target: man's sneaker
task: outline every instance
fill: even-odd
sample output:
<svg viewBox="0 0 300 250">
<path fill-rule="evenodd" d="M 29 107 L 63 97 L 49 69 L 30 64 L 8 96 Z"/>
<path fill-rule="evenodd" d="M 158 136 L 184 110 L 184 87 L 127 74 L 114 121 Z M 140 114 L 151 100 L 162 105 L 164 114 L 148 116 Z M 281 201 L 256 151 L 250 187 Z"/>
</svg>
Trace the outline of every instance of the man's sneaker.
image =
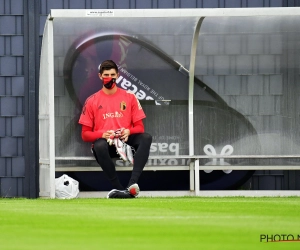
<svg viewBox="0 0 300 250">
<path fill-rule="evenodd" d="M 136 184 L 133 184 L 127 188 L 127 189 L 131 195 L 135 197 L 138 196 L 139 192 L 140 192 L 140 188 L 139 188 L 138 184 L 134 183 Z"/>
<path fill-rule="evenodd" d="M 135 196 L 130 194 L 129 190 L 125 189 L 127 190 L 120 190 L 115 189 L 111 190 L 107 195 L 108 200 L 110 198 L 122 198 L 120 199 L 129 198 L 135 198 Z"/>
<path fill-rule="evenodd" d="M 116 148 L 117 152 L 122 160 L 125 161 L 127 161 L 128 160 L 126 154 L 126 144 L 122 142 L 119 138 L 115 138 L 114 140 L 114 144 Z"/>
<path fill-rule="evenodd" d="M 134 160 L 131 146 L 127 144 L 126 145 L 126 153 L 128 161 L 132 164 L 134 163 Z"/>
</svg>

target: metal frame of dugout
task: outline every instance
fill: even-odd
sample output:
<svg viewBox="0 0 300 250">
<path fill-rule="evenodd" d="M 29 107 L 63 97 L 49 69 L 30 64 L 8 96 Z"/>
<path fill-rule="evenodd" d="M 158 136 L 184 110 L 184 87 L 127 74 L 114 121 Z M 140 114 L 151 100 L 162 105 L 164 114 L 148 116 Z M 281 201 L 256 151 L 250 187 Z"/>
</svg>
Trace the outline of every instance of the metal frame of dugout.
<svg viewBox="0 0 300 250">
<path fill-rule="evenodd" d="M 109 10 L 52 10 L 46 21 L 44 32 L 41 57 L 40 74 L 39 110 L 40 146 L 39 168 L 40 176 L 40 197 L 46 197 L 55 198 L 55 172 L 80 171 L 101 171 L 100 167 L 89 167 L 79 166 L 73 167 L 61 166 L 57 166 L 56 161 L 81 160 L 94 160 L 94 157 L 57 157 L 55 154 L 55 130 L 54 85 L 54 57 L 53 20 L 60 17 L 69 18 L 67 17 L 83 18 L 87 17 L 94 18 L 111 17 L 109 18 L 120 17 L 128 18 L 137 17 L 197 17 L 198 21 L 195 27 L 191 47 L 189 67 L 188 106 L 188 133 L 189 155 L 174 155 L 152 156 L 148 159 L 191 159 L 189 166 L 146 166 L 145 171 L 174 170 L 186 170 L 190 171 L 190 190 L 184 191 L 142 191 L 141 196 L 231 196 L 300 196 L 300 191 L 245 191 L 241 190 L 231 191 L 200 191 L 200 170 L 208 169 L 221 170 L 279 170 L 283 169 L 288 170 L 300 170 L 300 165 L 286 166 L 209 166 L 200 166 L 199 161 L 201 159 L 223 158 L 248 159 L 262 158 L 266 159 L 285 158 L 299 158 L 300 155 L 239 155 L 221 156 L 195 155 L 194 150 L 194 115 L 193 110 L 195 62 L 200 25 L 205 17 L 213 16 L 296 16 L 300 14 L 300 8 L 250 8 L 238 9 L 157 9 L 123 10 L 119 9 Z M 79 197 L 104 197 L 107 192 L 81 192 Z M 133 167 L 117 167 L 117 171 L 128 171 Z"/>
</svg>

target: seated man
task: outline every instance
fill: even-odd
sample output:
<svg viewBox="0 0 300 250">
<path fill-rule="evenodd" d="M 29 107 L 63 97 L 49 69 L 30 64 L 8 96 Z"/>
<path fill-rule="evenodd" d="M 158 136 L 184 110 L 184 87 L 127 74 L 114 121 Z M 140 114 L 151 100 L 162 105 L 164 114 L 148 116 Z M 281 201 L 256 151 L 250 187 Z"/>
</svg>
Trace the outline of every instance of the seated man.
<svg viewBox="0 0 300 250">
<path fill-rule="evenodd" d="M 144 133 L 144 125 L 142 120 L 146 117 L 140 104 L 135 95 L 116 86 L 116 80 L 119 76 L 117 65 L 111 60 L 107 60 L 101 63 L 98 76 L 103 81 L 103 88 L 99 91 L 87 98 L 78 123 L 82 125 L 82 140 L 93 143 L 93 152 L 97 161 L 112 184 L 113 189 L 108 193 L 107 198 L 135 198 L 139 193 L 139 187 L 137 183 L 139 178 L 148 159 L 152 139 L 151 135 Z M 125 189 L 121 184 L 117 176 L 115 166 L 111 158 L 117 156 L 117 152 L 124 161 L 129 160 L 133 164 L 133 168 L 129 182 Z M 131 146 L 136 150 L 133 162 Z"/>
</svg>

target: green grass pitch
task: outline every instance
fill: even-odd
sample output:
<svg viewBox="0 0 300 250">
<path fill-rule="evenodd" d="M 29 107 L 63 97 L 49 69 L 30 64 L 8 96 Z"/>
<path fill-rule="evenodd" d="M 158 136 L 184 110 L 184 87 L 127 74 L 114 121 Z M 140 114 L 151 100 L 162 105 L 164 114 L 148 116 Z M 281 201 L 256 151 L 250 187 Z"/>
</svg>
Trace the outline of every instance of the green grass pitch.
<svg viewBox="0 0 300 250">
<path fill-rule="evenodd" d="M 0 199 L 0 249 L 7 250 L 61 249 L 66 250 L 91 249 L 150 250 L 170 249 L 175 250 L 203 249 L 207 250 L 220 249 L 300 249 L 300 241 L 268 242 L 260 240 L 261 235 L 293 235 L 296 240 L 300 232 L 300 198 L 295 197 L 255 198 L 236 197 L 224 198 L 180 197 L 172 198 L 141 198 L 125 200 L 111 199 L 82 199 L 64 200 L 30 199 L 12 199 L 6 198 Z"/>
</svg>

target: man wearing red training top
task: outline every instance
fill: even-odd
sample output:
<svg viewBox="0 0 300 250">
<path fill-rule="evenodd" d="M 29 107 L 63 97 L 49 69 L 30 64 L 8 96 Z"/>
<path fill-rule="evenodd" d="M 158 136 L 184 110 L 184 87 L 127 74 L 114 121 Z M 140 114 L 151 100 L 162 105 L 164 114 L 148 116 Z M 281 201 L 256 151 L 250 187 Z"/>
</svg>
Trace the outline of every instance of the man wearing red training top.
<svg viewBox="0 0 300 250">
<path fill-rule="evenodd" d="M 129 91 L 126 91 L 116 86 L 116 80 L 119 76 L 117 65 L 111 60 L 107 60 L 101 63 L 98 74 L 103 83 L 103 88 L 86 99 L 79 122 L 82 126 L 82 139 L 87 142 L 93 142 L 93 152 L 96 160 L 112 184 L 113 189 L 108 193 L 107 198 L 133 198 L 137 196 L 139 192 L 138 180 L 148 159 L 152 139 L 151 135 L 144 132 L 144 127 L 143 120 L 146 116 L 138 100 L 134 94 Z M 117 176 L 115 166 L 111 158 L 116 157 L 118 153 L 123 160 L 129 160 L 133 165 L 131 177 L 126 188 L 122 186 Z M 131 146 L 136 150 L 133 161 Z M 115 145 L 112 145 L 112 139 Z"/>
</svg>

